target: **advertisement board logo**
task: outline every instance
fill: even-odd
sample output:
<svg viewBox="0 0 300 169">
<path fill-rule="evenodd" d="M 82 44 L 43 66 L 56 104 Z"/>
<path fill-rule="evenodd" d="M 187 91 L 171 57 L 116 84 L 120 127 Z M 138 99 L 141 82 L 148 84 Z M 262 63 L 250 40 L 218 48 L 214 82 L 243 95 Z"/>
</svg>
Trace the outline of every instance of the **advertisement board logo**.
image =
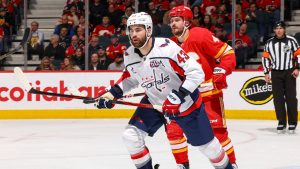
<svg viewBox="0 0 300 169">
<path fill-rule="evenodd" d="M 272 85 L 265 82 L 264 77 L 265 76 L 256 76 L 258 77 L 254 77 L 246 81 L 243 86 L 239 93 L 242 98 L 246 101 L 251 104 L 258 105 L 262 105 L 268 103 L 273 98 L 272 91 Z"/>
</svg>

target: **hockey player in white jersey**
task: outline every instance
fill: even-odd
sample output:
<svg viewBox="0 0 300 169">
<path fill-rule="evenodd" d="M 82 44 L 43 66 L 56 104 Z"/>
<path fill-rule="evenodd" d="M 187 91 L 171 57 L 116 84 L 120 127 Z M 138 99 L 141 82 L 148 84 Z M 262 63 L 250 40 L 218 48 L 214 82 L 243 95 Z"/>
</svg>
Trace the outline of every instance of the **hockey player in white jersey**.
<svg viewBox="0 0 300 169">
<path fill-rule="evenodd" d="M 97 105 L 98 108 L 113 108 L 111 100 L 121 98 L 123 94 L 140 85 L 145 91 L 146 96 L 140 102 L 144 103 L 162 106 L 162 112 L 154 109 L 137 108 L 123 134 L 123 141 L 127 148 L 135 166 L 139 169 L 152 169 L 152 160 L 148 149 L 145 144 L 145 136 L 153 136 L 158 129 L 168 121 L 166 119 L 175 120 L 183 130 L 190 144 L 197 147 L 210 161 L 215 168 L 220 169 L 233 169 L 227 156 L 219 142 L 214 136 L 200 96 L 197 88 L 199 84 L 203 82 L 204 78 L 203 70 L 195 60 L 187 55 L 181 48 L 172 41 L 166 38 L 156 38 L 152 37 L 153 26 L 151 17 L 147 13 L 142 12 L 130 15 L 127 23 L 127 31 L 131 45 L 124 54 L 124 62 L 126 67 L 121 78 L 114 86 L 108 87 L 106 92 L 101 96 Z"/>
</svg>

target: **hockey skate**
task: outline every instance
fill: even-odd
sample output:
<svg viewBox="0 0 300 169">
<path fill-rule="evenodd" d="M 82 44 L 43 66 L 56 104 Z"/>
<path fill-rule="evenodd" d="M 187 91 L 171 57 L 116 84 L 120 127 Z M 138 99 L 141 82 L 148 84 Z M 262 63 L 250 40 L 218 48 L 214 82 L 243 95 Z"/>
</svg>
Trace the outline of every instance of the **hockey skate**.
<svg viewBox="0 0 300 169">
<path fill-rule="evenodd" d="M 285 133 L 286 129 L 286 124 L 279 123 L 277 127 L 277 132 L 278 134 L 282 134 Z"/>
<path fill-rule="evenodd" d="M 289 125 L 288 129 L 288 133 L 291 134 L 295 134 L 296 125 Z"/>
<path fill-rule="evenodd" d="M 178 164 L 176 169 L 189 169 L 189 163 L 184 163 L 182 164 Z M 155 164 L 154 167 L 154 169 L 159 169 L 160 164 L 159 166 L 159 164 Z"/>
<path fill-rule="evenodd" d="M 233 169 L 238 169 L 238 165 L 235 163 L 232 164 Z"/>
<path fill-rule="evenodd" d="M 189 163 L 184 163 L 182 164 L 178 164 L 176 169 L 189 169 Z"/>
</svg>

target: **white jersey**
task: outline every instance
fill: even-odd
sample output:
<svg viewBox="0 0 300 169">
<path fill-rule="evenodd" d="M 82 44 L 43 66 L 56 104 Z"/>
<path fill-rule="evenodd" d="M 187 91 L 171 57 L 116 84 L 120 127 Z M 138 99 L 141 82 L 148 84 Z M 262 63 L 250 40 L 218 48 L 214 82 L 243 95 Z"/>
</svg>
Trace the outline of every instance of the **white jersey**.
<svg viewBox="0 0 300 169">
<path fill-rule="evenodd" d="M 167 96 L 174 88 L 177 92 L 181 86 L 192 94 L 185 97 L 185 102 L 180 107 L 180 112 L 183 112 L 190 108 L 195 102 L 201 100 L 198 95 L 198 91 L 194 90 L 204 81 L 204 73 L 201 66 L 193 58 L 188 56 L 176 43 L 166 38 L 153 38 L 153 46 L 149 53 L 145 56 L 142 56 L 140 52 L 132 46 L 128 48 L 124 54 L 125 69 L 122 76 L 122 80 L 118 84 L 123 91 L 123 93 L 126 93 L 140 85 L 145 91 L 150 103 L 154 105 L 163 105 L 164 101 L 166 100 Z"/>
</svg>

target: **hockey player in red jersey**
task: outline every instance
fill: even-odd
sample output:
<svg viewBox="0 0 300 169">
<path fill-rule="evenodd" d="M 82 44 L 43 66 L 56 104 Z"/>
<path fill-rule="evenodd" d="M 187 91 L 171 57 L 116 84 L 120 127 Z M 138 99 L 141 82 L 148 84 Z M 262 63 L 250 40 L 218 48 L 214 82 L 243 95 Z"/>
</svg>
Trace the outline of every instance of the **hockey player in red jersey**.
<svg viewBox="0 0 300 169">
<path fill-rule="evenodd" d="M 187 52 L 189 56 L 192 56 L 201 64 L 205 74 L 205 81 L 200 85 L 199 90 L 203 99 L 208 116 L 215 135 L 222 145 L 229 157 L 231 163 L 237 168 L 234 150 L 231 140 L 228 136 L 224 112 L 223 94 L 222 89 L 227 88 L 226 76 L 232 73 L 232 71 L 235 67 L 236 63 L 236 58 L 233 49 L 227 44 L 221 41 L 217 38 L 207 29 L 198 27 L 190 28 L 193 15 L 190 8 L 183 6 L 179 6 L 172 8 L 169 14 L 170 20 L 170 26 L 175 37 L 171 38 L 174 41 L 179 45 Z M 173 120 L 172 122 L 166 126 L 166 130 L 173 154 L 179 167 L 187 169 L 189 168 L 187 142 L 182 130 Z"/>
</svg>

